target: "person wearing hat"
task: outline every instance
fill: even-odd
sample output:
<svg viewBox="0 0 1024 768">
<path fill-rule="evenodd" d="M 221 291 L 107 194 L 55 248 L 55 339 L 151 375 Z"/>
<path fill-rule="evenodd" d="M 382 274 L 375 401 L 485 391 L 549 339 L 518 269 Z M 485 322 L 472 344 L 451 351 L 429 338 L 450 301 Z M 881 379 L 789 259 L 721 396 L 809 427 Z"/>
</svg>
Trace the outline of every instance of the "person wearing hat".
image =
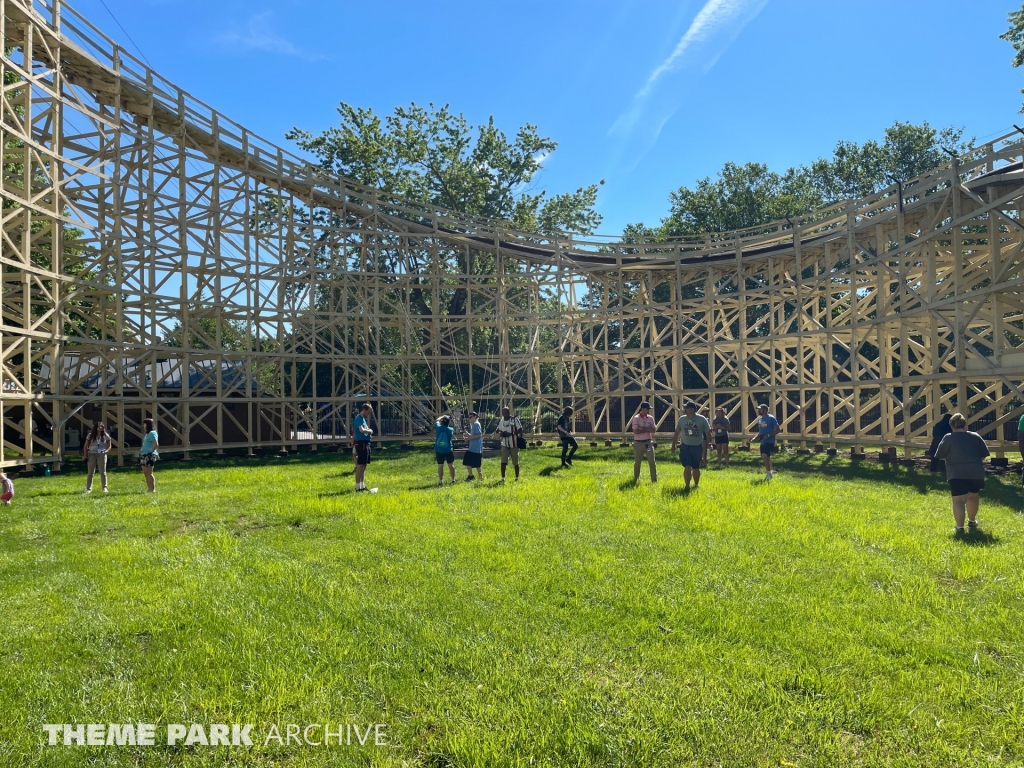
<svg viewBox="0 0 1024 768">
<path fill-rule="evenodd" d="M 684 468 L 685 488 L 690 489 L 691 476 L 696 489 L 699 485 L 702 465 L 706 460 L 711 425 L 704 416 L 698 414 L 695 402 L 689 401 L 684 404 L 684 415 L 678 420 L 673 437 L 673 451 L 678 447 L 680 462 Z"/>
<path fill-rule="evenodd" d="M 654 435 L 656 428 L 656 422 L 650 413 L 651 407 L 649 402 L 643 401 L 640 405 L 638 413 L 632 419 L 631 426 L 634 440 L 633 444 L 634 452 L 634 483 L 639 481 L 642 462 L 646 457 L 649 467 L 652 484 L 657 481 L 657 474 L 654 441 Z"/>
<path fill-rule="evenodd" d="M 772 454 L 776 452 L 776 437 L 781 430 L 780 426 L 776 418 L 769 413 L 768 404 L 763 403 L 758 406 L 757 435 L 756 439 L 760 442 L 760 453 L 766 473 L 765 477 L 766 481 L 773 479 L 773 473 Z"/>
</svg>

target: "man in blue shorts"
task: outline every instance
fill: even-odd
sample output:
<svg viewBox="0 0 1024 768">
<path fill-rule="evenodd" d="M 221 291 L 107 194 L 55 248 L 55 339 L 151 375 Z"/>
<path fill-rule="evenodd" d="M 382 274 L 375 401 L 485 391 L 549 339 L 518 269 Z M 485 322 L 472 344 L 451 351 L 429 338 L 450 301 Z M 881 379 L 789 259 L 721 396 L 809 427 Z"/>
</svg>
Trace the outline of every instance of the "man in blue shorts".
<svg viewBox="0 0 1024 768">
<path fill-rule="evenodd" d="M 684 477 L 686 489 L 690 488 L 691 476 L 695 487 L 699 487 L 701 471 L 701 466 L 705 463 L 711 429 L 709 422 L 704 416 L 697 414 L 697 405 L 689 400 L 684 406 L 684 415 L 678 420 L 673 438 L 673 450 L 678 446 L 680 461 L 684 468 Z"/>
<path fill-rule="evenodd" d="M 777 451 L 776 437 L 781 430 L 780 426 L 776 418 L 769 413 L 768 404 L 760 404 L 758 408 L 757 435 L 755 439 L 760 442 L 760 451 L 766 474 L 764 480 L 768 481 L 773 479 L 773 473 L 772 454 Z"/>
</svg>

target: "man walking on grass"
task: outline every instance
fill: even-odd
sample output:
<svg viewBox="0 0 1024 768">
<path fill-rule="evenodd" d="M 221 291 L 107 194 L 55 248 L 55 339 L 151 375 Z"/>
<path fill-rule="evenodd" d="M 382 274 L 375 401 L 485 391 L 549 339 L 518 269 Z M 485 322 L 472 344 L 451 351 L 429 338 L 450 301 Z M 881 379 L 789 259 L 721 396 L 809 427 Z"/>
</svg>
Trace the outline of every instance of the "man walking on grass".
<svg viewBox="0 0 1024 768">
<path fill-rule="evenodd" d="M 563 410 L 562 414 L 558 419 L 556 427 L 561 443 L 561 468 L 572 467 L 572 459 L 579 447 L 577 442 L 572 433 L 572 416 L 574 412 L 572 407 L 567 406 Z"/>
<path fill-rule="evenodd" d="M 760 452 L 766 474 L 764 480 L 769 481 L 773 479 L 773 471 L 772 454 L 776 452 L 776 437 L 781 430 L 780 426 L 776 418 L 769 413 L 768 405 L 763 403 L 758 406 L 757 439 L 760 443 Z"/>
<path fill-rule="evenodd" d="M 368 424 L 368 420 L 372 413 L 372 408 L 369 403 L 364 403 L 355 417 L 353 424 L 353 432 L 356 455 L 355 468 L 355 483 L 357 492 L 364 492 L 370 490 L 365 487 L 364 479 L 366 468 L 370 462 L 370 443 L 373 431 Z"/>
<path fill-rule="evenodd" d="M 685 488 L 689 490 L 692 476 L 695 490 L 699 485 L 702 465 L 706 462 L 711 426 L 704 416 L 697 414 L 697 405 L 689 400 L 684 406 L 684 415 L 678 420 L 673 437 L 673 451 L 678 445 L 680 462 L 684 468 Z"/>
<path fill-rule="evenodd" d="M 639 482 L 642 463 L 646 457 L 649 466 L 651 481 L 653 483 L 657 482 L 657 475 L 654 436 L 656 428 L 656 422 L 650 413 L 651 407 L 649 402 L 643 401 L 640 405 L 639 412 L 632 418 L 631 429 L 633 433 L 634 463 L 634 483 Z"/>
</svg>

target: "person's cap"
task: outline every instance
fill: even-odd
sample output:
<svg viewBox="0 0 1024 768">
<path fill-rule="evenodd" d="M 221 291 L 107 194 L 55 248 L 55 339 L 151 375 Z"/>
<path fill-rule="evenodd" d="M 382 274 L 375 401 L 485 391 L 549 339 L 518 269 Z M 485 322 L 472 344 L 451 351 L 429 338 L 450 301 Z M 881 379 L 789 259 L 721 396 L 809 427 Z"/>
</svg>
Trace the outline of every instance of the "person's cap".
<svg viewBox="0 0 1024 768">
<path fill-rule="evenodd" d="M 762 409 L 767 410 L 769 406 L 763 403 L 758 405 L 758 410 Z"/>
<path fill-rule="evenodd" d="M 641 409 L 645 409 L 650 410 L 651 407 L 649 402 L 645 401 L 642 401 L 639 407 Z"/>
<path fill-rule="evenodd" d="M 692 409 L 697 410 L 697 406 L 694 402 L 690 401 L 689 401 L 684 404 L 684 409 Z"/>
<path fill-rule="evenodd" d="M 475 411 L 471 411 L 468 415 L 470 416 L 468 417 L 478 417 L 478 413 Z"/>
</svg>

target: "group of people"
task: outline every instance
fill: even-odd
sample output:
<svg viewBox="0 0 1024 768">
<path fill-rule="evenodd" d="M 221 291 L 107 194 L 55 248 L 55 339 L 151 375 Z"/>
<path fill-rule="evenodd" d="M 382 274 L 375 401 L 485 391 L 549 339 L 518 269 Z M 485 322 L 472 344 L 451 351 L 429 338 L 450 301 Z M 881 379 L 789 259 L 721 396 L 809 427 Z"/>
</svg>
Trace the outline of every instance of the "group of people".
<svg viewBox="0 0 1024 768">
<path fill-rule="evenodd" d="M 984 460 L 991 453 L 981 435 L 967 430 L 967 420 L 961 413 L 945 414 L 933 431 L 933 442 L 928 452 L 935 472 L 943 461 L 951 494 L 956 533 L 978 527 L 977 516 L 985 477 Z M 717 408 L 712 421 L 699 414 L 696 402 L 687 401 L 673 431 L 672 445 L 684 470 L 685 488 L 698 488 L 711 446 L 715 447 L 718 466 L 729 467 L 730 423 L 723 408 Z M 649 402 L 643 401 L 630 423 L 634 455 L 634 482 L 639 482 L 643 462 L 648 464 L 651 482 L 657 482 L 655 435 L 657 427 Z M 499 441 L 501 483 L 505 482 L 509 462 L 513 465 L 515 481 L 520 479 L 520 450 L 526 446 L 522 422 L 505 406 L 493 433 Z M 95 423 L 81 449 L 87 464 L 86 493 L 92 493 L 95 474 L 99 474 L 104 494 L 108 492 L 107 458 L 113 443 L 103 423 Z M 373 407 L 365 402 L 353 420 L 356 492 L 368 492 L 364 474 L 371 460 L 371 443 L 374 433 L 369 424 Z M 752 440 L 759 442 L 765 482 L 774 479 L 773 459 L 781 426 L 763 402 L 758 407 L 758 417 Z M 466 482 L 483 481 L 483 429 L 476 411 L 468 413 L 468 425 L 459 432 L 468 441 L 462 463 L 467 472 Z M 454 443 L 456 430 L 447 414 L 435 422 L 435 454 L 439 487 L 444 484 L 444 469 L 447 464 L 450 484 L 456 482 Z M 156 491 L 154 468 L 159 459 L 159 442 L 153 419 L 143 419 L 144 434 L 139 459 L 149 494 Z M 579 446 L 572 426 L 573 407 L 564 407 L 555 427 L 561 444 L 561 467 L 570 469 Z M 14 496 L 14 482 L 0 470 L 0 502 L 9 506 Z M 1024 456 L 1024 415 L 1019 422 L 1019 448 Z"/>
<path fill-rule="evenodd" d="M 672 451 L 678 450 L 679 460 L 684 469 L 684 480 L 686 489 L 699 487 L 702 468 L 706 467 L 710 446 L 715 445 L 717 465 L 728 467 L 731 426 L 723 408 L 717 408 L 712 421 L 697 413 L 697 404 L 689 400 L 684 405 L 683 414 L 676 423 L 672 441 Z M 650 403 L 644 400 L 631 422 L 634 456 L 634 482 L 639 482 L 643 461 L 648 462 L 651 481 L 657 482 L 655 439 L 656 422 L 651 413 Z M 765 471 L 765 482 L 774 478 L 772 455 L 777 451 L 777 436 L 781 430 L 778 420 L 771 415 L 766 404 L 759 404 L 755 435 L 751 439 L 759 442 L 762 461 Z"/>
<path fill-rule="evenodd" d="M 678 450 L 687 489 L 699 487 L 702 468 L 706 467 L 709 447 L 715 445 L 718 466 L 729 467 L 730 423 L 723 408 L 718 408 L 712 422 L 697 413 L 697 405 L 691 400 L 684 405 L 684 415 L 677 421 L 671 449 Z M 633 438 L 634 460 L 634 481 L 639 482 L 643 461 L 648 461 L 651 482 L 657 482 L 657 465 L 655 451 L 655 434 L 657 427 L 649 402 L 643 401 L 630 423 Z M 519 452 L 526 444 L 522 422 L 505 406 L 493 433 L 499 440 L 501 482 L 505 483 L 508 464 L 512 464 L 516 482 L 520 477 Z M 373 431 L 368 424 L 373 408 L 367 403 L 362 405 L 353 422 L 356 492 L 368 492 L 365 482 L 365 471 L 370 462 Z M 450 416 L 445 415 L 436 420 L 434 450 L 437 467 L 438 486 L 443 486 L 446 464 L 451 485 L 456 482 L 454 443 L 456 429 Z M 462 463 L 468 473 L 465 481 L 483 480 L 482 462 L 484 436 L 478 412 L 468 413 L 468 426 L 459 431 L 468 441 Z M 766 403 L 758 407 L 757 429 L 752 439 L 759 441 L 766 482 L 774 477 L 772 456 L 776 451 L 776 438 L 781 430 L 777 419 L 769 413 Z M 556 429 L 561 445 L 561 468 L 571 468 L 579 445 L 575 437 L 572 424 L 573 408 L 565 406 L 557 422 Z"/>
</svg>

